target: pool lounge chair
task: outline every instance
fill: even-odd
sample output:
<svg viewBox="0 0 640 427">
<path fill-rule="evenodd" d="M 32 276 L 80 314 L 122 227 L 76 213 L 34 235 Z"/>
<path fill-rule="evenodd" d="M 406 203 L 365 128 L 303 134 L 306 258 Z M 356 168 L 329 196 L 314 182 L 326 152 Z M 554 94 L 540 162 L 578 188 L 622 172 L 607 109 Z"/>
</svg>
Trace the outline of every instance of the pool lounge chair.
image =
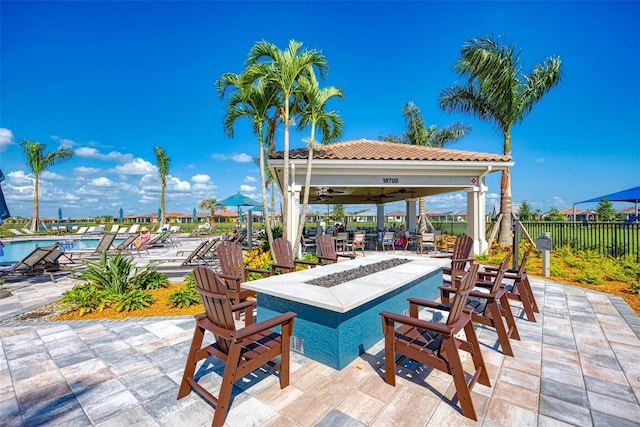
<svg viewBox="0 0 640 427">
<path fill-rule="evenodd" d="M 338 262 L 338 257 L 342 257 L 351 259 L 355 259 L 355 254 L 342 253 L 338 254 L 335 249 L 335 243 L 333 237 L 329 235 L 321 235 L 323 236 L 318 236 L 316 240 L 319 246 L 320 251 L 320 255 L 317 257 L 325 264 L 332 264 Z"/>
<path fill-rule="evenodd" d="M 197 267 L 193 272 L 197 290 L 201 297 L 205 313 L 196 316 L 196 324 L 177 397 L 179 399 L 187 396 L 193 390 L 210 405 L 215 408 L 212 426 L 223 426 L 229 409 L 234 383 L 243 382 L 243 387 L 257 382 L 268 373 L 263 370 L 256 375 L 250 375 L 266 364 L 279 372 L 279 380 L 281 390 L 289 385 L 290 360 L 290 339 L 293 330 L 295 313 L 290 312 L 253 324 L 253 310 L 256 305 L 256 301 L 249 301 L 239 304 L 233 304 L 227 293 L 226 285 L 219 279 L 213 271 L 205 267 Z M 214 372 L 210 368 L 214 362 L 210 357 L 215 358 L 224 365 L 221 381 L 209 381 L 202 377 L 208 372 Z M 234 314 L 245 310 L 245 327 L 238 329 L 235 324 Z M 206 330 L 213 334 L 214 342 L 203 345 Z M 208 389 L 211 384 L 220 383 L 217 398 Z M 202 359 L 207 359 L 199 370 L 195 370 Z M 207 334 L 207 339 L 211 339 L 211 335 Z"/>
<path fill-rule="evenodd" d="M 104 251 L 109 251 L 112 247 L 112 245 L 117 235 L 117 233 L 108 232 L 103 235 L 95 249 L 81 249 L 75 250 L 65 251 L 65 255 L 67 255 L 72 260 L 76 257 L 80 258 L 84 257 L 99 256 Z"/>
<path fill-rule="evenodd" d="M 53 283 L 55 283 L 55 278 L 53 273 L 60 270 L 58 259 L 62 253 L 57 248 L 57 243 L 56 245 L 45 247 L 39 247 L 35 249 L 28 255 L 16 264 L 0 269 L 0 278 L 27 276 L 49 275 Z"/>
</svg>

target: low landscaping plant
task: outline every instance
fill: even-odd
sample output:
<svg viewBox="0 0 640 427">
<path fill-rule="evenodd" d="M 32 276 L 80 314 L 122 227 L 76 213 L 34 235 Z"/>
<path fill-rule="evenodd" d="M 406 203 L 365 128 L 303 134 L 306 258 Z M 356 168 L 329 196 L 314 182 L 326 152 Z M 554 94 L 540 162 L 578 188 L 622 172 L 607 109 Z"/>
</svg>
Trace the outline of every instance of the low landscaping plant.
<svg viewBox="0 0 640 427">
<path fill-rule="evenodd" d="M 168 286 L 168 279 L 165 275 L 154 270 L 156 264 L 152 263 L 142 267 L 136 268 L 132 258 L 125 257 L 119 253 L 112 257 L 108 256 L 105 250 L 98 260 L 83 260 L 84 268 L 74 270 L 76 277 L 85 282 L 63 293 L 62 300 L 63 305 L 79 311 L 81 315 L 96 310 L 100 311 L 107 307 L 112 306 L 118 311 L 128 311 L 148 307 L 152 302 L 152 296 L 147 290 Z"/>
</svg>

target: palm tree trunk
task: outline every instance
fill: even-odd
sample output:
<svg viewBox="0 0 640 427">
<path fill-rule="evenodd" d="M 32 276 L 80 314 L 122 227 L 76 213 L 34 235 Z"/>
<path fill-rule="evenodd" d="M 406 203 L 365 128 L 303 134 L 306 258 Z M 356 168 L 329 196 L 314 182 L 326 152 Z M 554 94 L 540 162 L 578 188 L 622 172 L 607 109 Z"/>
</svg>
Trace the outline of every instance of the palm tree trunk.
<svg viewBox="0 0 640 427">
<path fill-rule="evenodd" d="M 419 200 L 419 231 L 421 234 L 426 232 L 426 217 L 425 208 L 424 197 L 420 197 Z"/>
<path fill-rule="evenodd" d="M 283 148 L 284 154 L 283 164 L 284 168 L 283 181 L 283 224 L 283 228 L 282 232 L 283 238 L 287 239 L 288 216 L 289 210 L 290 185 L 289 168 L 289 95 L 285 99 L 284 128 L 284 144 Z"/>
<path fill-rule="evenodd" d="M 304 192 L 302 209 L 299 222 L 298 227 L 293 245 L 293 252 L 294 256 L 297 254 L 306 221 L 307 208 L 309 199 L 309 195 L 311 175 L 312 160 L 313 156 L 314 136 L 315 130 L 313 124 L 311 127 L 311 133 L 308 150 L 307 169 L 305 179 L 305 190 Z"/>
<path fill-rule="evenodd" d="M 512 244 L 512 201 L 511 192 L 510 167 L 502 172 L 500 189 L 501 193 L 501 198 L 500 211 L 503 215 L 500 227 L 498 242 L 501 246 L 508 246 Z M 508 128 L 503 132 L 504 140 L 504 155 L 511 155 L 511 136 Z M 515 254 L 518 248 L 513 248 Z"/>
<path fill-rule="evenodd" d="M 260 125 L 258 139 L 259 137 L 259 149 L 260 153 L 259 158 L 260 165 L 261 195 L 264 221 L 264 225 L 271 253 L 272 259 L 275 259 L 275 252 L 273 246 L 273 237 L 270 219 L 268 213 L 267 198 L 265 180 L 266 182 L 265 171 L 265 157 L 264 153 L 263 130 L 262 122 Z"/>
<path fill-rule="evenodd" d="M 39 216 L 39 200 L 38 196 L 39 190 L 39 179 L 38 175 L 35 175 L 34 188 L 34 198 L 32 218 L 31 231 L 35 232 L 38 230 Z"/>
</svg>

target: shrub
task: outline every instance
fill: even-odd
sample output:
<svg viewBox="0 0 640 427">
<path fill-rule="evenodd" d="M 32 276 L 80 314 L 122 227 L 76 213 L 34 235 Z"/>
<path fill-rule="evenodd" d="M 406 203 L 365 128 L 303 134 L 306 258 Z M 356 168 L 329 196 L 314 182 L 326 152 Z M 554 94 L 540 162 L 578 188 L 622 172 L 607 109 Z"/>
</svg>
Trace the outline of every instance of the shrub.
<svg viewBox="0 0 640 427">
<path fill-rule="evenodd" d="M 139 289 L 132 289 L 116 297 L 114 303 L 114 307 L 118 312 L 125 311 L 130 311 L 150 306 L 152 302 L 152 296 L 149 292 Z"/>
<path fill-rule="evenodd" d="M 184 285 L 193 288 L 195 288 L 195 279 L 192 271 L 190 272 L 184 276 L 183 281 Z"/>
<path fill-rule="evenodd" d="M 166 274 L 156 271 L 149 271 L 149 273 L 132 278 L 131 283 L 132 286 L 142 290 L 164 288 L 166 288 L 169 284 L 169 280 Z"/>
<path fill-rule="evenodd" d="M 94 285 L 88 284 L 83 285 L 77 285 L 63 293 L 61 299 L 63 306 L 79 311 L 80 316 L 95 310 L 102 310 L 111 303 L 106 297 L 105 291 L 99 291 Z"/>
<path fill-rule="evenodd" d="M 140 272 L 134 273 L 134 264 L 132 258 L 124 257 L 119 253 L 113 257 L 108 257 L 105 250 L 98 261 L 90 260 L 82 260 L 87 268 L 75 270 L 79 279 L 93 285 L 99 290 L 103 290 L 113 294 L 124 294 L 129 288 L 129 284 L 144 283 L 148 282 L 146 276 L 152 274 L 156 264 L 152 263 L 140 268 Z"/>
<path fill-rule="evenodd" d="M 172 307 L 186 308 L 194 304 L 200 303 L 200 298 L 198 293 L 193 286 L 186 285 L 179 288 L 168 296 L 168 299 Z"/>
</svg>

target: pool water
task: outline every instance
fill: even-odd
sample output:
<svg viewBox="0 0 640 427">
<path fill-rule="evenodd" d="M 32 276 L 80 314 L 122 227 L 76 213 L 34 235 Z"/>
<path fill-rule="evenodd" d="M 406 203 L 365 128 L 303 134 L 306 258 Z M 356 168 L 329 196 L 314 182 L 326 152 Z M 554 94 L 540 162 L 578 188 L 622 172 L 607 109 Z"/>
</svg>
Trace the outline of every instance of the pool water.
<svg viewBox="0 0 640 427">
<path fill-rule="evenodd" d="M 100 239 L 96 238 L 94 239 L 78 239 L 74 240 L 70 239 L 26 240 L 19 240 L 8 242 L 4 242 L 4 256 L 0 256 L 0 263 L 7 264 L 19 262 L 32 252 L 36 248 L 41 247 L 50 246 L 60 241 L 60 248 L 63 252 L 65 250 L 92 249 L 96 248 Z M 123 238 L 117 238 L 113 244 L 116 245 L 124 240 Z"/>
</svg>

